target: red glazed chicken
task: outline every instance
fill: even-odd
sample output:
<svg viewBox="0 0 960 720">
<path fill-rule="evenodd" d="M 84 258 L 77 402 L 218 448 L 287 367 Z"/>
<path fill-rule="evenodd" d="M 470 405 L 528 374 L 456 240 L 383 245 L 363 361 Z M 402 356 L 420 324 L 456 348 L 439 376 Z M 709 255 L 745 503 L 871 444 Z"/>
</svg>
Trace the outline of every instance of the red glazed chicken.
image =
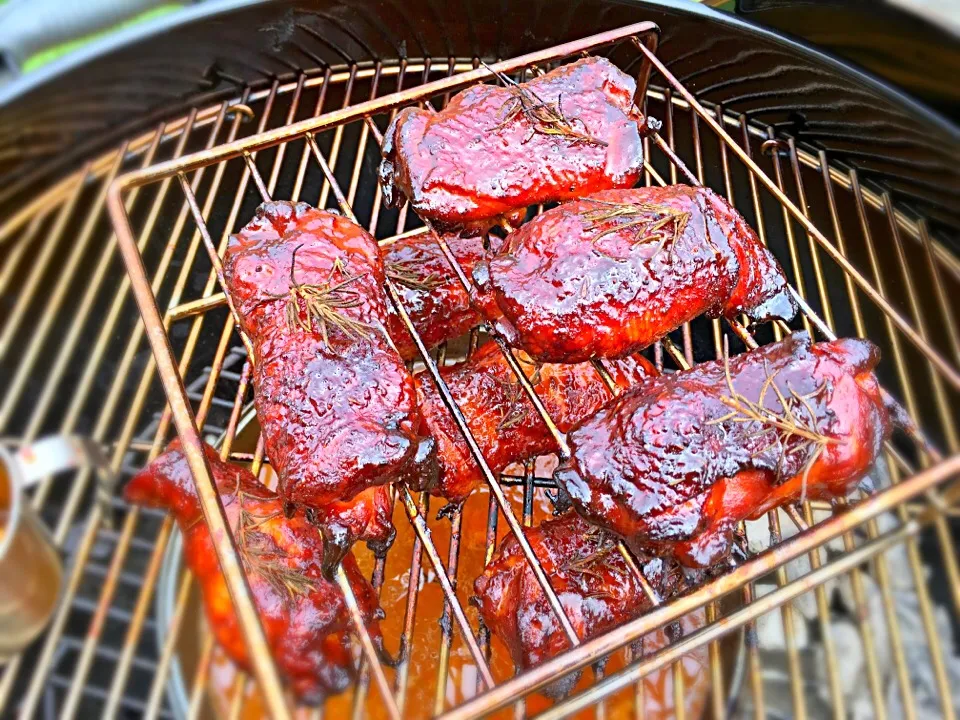
<svg viewBox="0 0 960 720">
<path fill-rule="evenodd" d="M 442 250 L 435 235 L 428 233 L 395 242 L 381 248 L 386 274 L 393 282 L 411 321 L 428 350 L 464 334 L 484 320 L 471 303 L 469 295 Z M 480 238 L 466 238 L 450 235 L 444 239 L 468 278 L 475 263 L 486 257 Z M 402 357 L 407 360 L 419 358 L 416 345 L 393 306 L 389 303 L 387 328 Z"/>
<path fill-rule="evenodd" d="M 502 248 L 487 262 L 475 266 L 476 302 L 511 343 L 543 362 L 580 362 L 596 357 L 621 357 L 643 349 L 699 314 L 734 316 L 745 311 L 754 321 L 792 317 L 797 310 L 782 270 L 741 216 L 721 198 L 708 189 L 679 186 L 606 191 L 550 209 L 509 235 Z"/>
<path fill-rule="evenodd" d="M 526 535 L 578 637 L 582 640 L 604 633 L 646 612 L 652 607 L 640 584 L 620 554 L 614 537 L 571 512 L 526 531 Z M 503 542 L 498 552 L 474 584 L 477 605 L 484 622 L 506 645 L 519 670 L 527 669 L 570 648 L 568 640 L 515 537 L 510 535 Z M 676 564 L 654 558 L 641 563 L 641 571 L 661 598 L 671 594 L 682 581 Z M 576 682 L 579 674 L 572 674 L 546 690 L 550 695 L 564 695 Z"/>
<path fill-rule="evenodd" d="M 483 346 L 468 361 L 441 369 L 441 373 L 462 412 L 485 459 L 494 473 L 501 472 L 507 465 L 557 451 L 554 440 L 496 344 L 491 342 Z M 565 432 L 609 400 L 611 393 L 592 364 L 535 364 L 522 353 L 517 353 L 518 361 L 561 433 Z M 436 441 L 440 473 L 439 482 L 432 492 L 454 502 L 461 502 L 474 490 L 483 484 L 483 477 L 457 424 L 445 405 L 431 378 L 420 374 L 417 378 L 418 395 L 425 429 Z M 619 392 L 657 372 L 642 356 L 606 363 Z"/>
<path fill-rule="evenodd" d="M 338 587 L 322 576 L 323 540 L 320 533 L 301 516 L 285 518 L 282 500 L 262 484 L 247 469 L 222 461 L 214 449 L 206 445 L 204 450 L 223 505 L 271 651 L 280 670 L 301 702 L 318 705 L 327 695 L 345 690 L 354 675 L 354 653 L 350 612 Z M 195 489 L 195 485 L 179 441 L 172 442 L 168 449 L 132 479 L 123 492 L 128 502 L 164 510 L 173 515 L 183 533 L 186 562 L 200 584 L 204 608 L 213 633 L 230 658 L 247 670 L 251 670 L 245 642 Z M 382 647 L 378 620 L 383 616 L 372 587 L 359 570 L 351 554 L 342 563 L 374 643 Z"/>
<path fill-rule="evenodd" d="M 354 540 L 363 539 L 382 547 L 393 535 L 389 512 L 351 511 L 352 502 L 376 504 L 384 497 L 371 493 L 353 501 L 360 493 L 400 479 L 420 488 L 435 481 L 433 441 L 416 434 L 420 421 L 413 380 L 384 329 L 388 318 L 384 290 L 384 268 L 375 239 L 344 217 L 299 203 L 269 202 L 262 204 L 249 224 L 230 240 L 224 260 L 224 278 L 243 330 L 253 343 L 255 401 L 268 456 L 279 477 L 279 492 L 290 513 L 303 506 L 321 520 L 326 542 L 325 568 L 331 569 Z"/>
<path fill-rule="evenodd" d="M 645 90 L 605 58 L 589 57 L 569 64 L 520 85 L 499 77 L 504 86 L 480 84 L 460 92 L 439 112 L 409 106 L 398 114 L 386 131 L 379 177 L 387 206 L 400 207 L 408 200 L 417 214 L 441 227 L 475 235 L 506 216 L 515 224 L 529 205 L 573 198 L 597 190 L 634 186 L 643 168 L 642 131 L 646 124 L 633 102 Z"/>
<path fill-rule="evenodd" d="M 878 349 L 866 340 L 849 339 L 813 344 L 806 333 L 795 333 L 788 338 L 728 360 L 704 363 L 686 371 L 651 379 L 617 397 L 568 433 L 572 456 L 554 475 L 583 517 L 620 535 L 632 546 L 662 555 L 672 555 L 687 567 L 707 568 L 727 556 L 734 529 L 738 521 L 755 518 L 778 506 L 808 499 L 828 500 L 847 495 L 869 471 L 889 434 L 890 422 L 873 370 L 879 359 Z"/>
</svg>

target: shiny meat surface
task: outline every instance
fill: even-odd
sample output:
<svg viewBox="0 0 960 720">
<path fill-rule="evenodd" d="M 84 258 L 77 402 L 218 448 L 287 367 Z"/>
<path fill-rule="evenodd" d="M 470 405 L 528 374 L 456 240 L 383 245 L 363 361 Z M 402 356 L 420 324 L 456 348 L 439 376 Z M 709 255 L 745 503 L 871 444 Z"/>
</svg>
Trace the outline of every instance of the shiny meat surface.
<svg viewBox="0 0 960 720">
<path fill-rule="evenodd" d="M 639 583 L 618 551 L 614 537 L 571 512 L 526 531 L 526 535 L 579 638 L 585 639 L 604 633 L 646 612 L 651 606 Z M 554 656 L 569 648 L 569 642 L 513 535 L 503 541 L 498 552 L 474 584 L 478 608 L 485 623 L 507 646 L 518 668 L 523 670 Z M 667 596 L 681 583 L 678 566 L 659 559 L 647 559 L 641 563 L 641 571 L 661 597 Z M 573 676 L 551 689 L 559 695 L 577 680 Z"/>
<path fill-rule="evenodd" d="M 474 437 L 493 472 L 500 472 L 509 465 L 558 450 L 554 440 L 496 344 L 491 342 L 481 347 L 468 361 L 441 369 L 441 373 L 462 412 Z M 521 351 L 516 356 L 560 432 L 564 432 L 599 408 L 612 395 L 592 364 L 535 364 Z M 457 424 L 445 405 L 432 379 L 425 373 L 417 376 L 417 389 L 425 430 L 436 440 L 440 474 L 439 483 L 431 492 L 458 503 L 483 483 L 483 477 Z M 643 357 L 620 359 L 606 364 L 619 389 L 624 389 L 657 372 Z"/>
<path fill-rule="evenodd" d="M 345 690 L 354 675 L 354 652 L 350 614 L 339 588 L 322 576 L 323 538 L 302 516 L 285 518 L 282 500 L 257 480 L 248 469 L 222 461 L 214 449 L 205 445 L 205 453 L 243 563 L 244 568 L 274 659 L 300 701 L 318 705 L 327 695 Z M 251 667 L 244 640 L 216 554 L 211 534 L 203 517 L 190 469 L 177 440 L 170 447 L 130 481 L 123 492 L 127 502 L 162 509 L 173 515 L 183 533 L 186 562 L 200 584 L 206 616 L 218 642 L 235 662 L 249 671 Z M 379 646 L 381 637 L 378 621 L 382 614 L 372 587 L 359 570 L 351 554 L 342 561 L 370 634 Z"/>
<path fill-rule="evenodd" d="M 418 333 L 429 350 L 464 334 L 481 323 L 483 318 L 472 305 L 468 294 L 444 254 L 434 234 L 428 233 L 395 242 L 381 248 L 386 274 L 394 282 L 402 303 Z M 474 264 L 486 257 L 481 238 L 466 238 L 450 235 L 444 238 L 469 279 Z M 388 303 L 388 330 L 403 359 L 418 359 L 419 355 L 413 340 L 392 304 Z"/>
<path fill-rule="evenodd" d="M 249 224 L 230 240 L 224 262 L 226 284 L 255 353 L 254 382 L 257 413 L 264 434 L 267 454 L 279 476 L 279 492 L 291 512 L 300 506 L 322 512 L 332 503 L 340 503 L 337 513 L 347 512 L 342 504 L 367 489 L 404 478 L 418 486 L 431 481 L 432 440 L 418 438 L 419 417 L 413 380 L 385 332 L 387 316 L 383 266 L 376 242 L 366 231 L 343 217 L 299 203 L 271 202 L 262 204 Z M 386 512 L 382 520 L 366 524 L 358 537 L 324 527 L 330 552 L 335 546 L 342 552 L 356 539 L 387 542 L 393 530 Z"/>
<path fill-rule="evenodd" d="M 547 210 L 513 233 L 488 263 L 478 263 L 473 273 L 477 289 L 476 303 L 498 326 L 511 343 L 544 362 L 579 362 L 595 357 L 621 357 L 643 349 L 687 321 L 703 314 L 732 316 L 745 311 L 754 320 L 792 317 L 797 311 L 781 268 L 740 215 L 710 189 L 677 186 L 606 191 Z"/>
<path fill-rule="evenodd" d="M 602 189 L 633 186 L 639 178 L 643 163 L 641 128 L 644 119 L 633 106 L 637 82 L 604 58 L 590 57 L 569 64 L 521 85 L 476 85 L 458 94 L 439 112 L 412 107 L 401 110 L 386 131 L 379 177 L 387 205 L 398 207 L 408 200 L 418 215 L 434 222 L 435 226 L 464 230 L 466 234 L 483 231 L 502 216 L 537 203 L 564 200 Z M 514 223 L 523 217 L 513 215 Z"/>
<path fill-rule="evenodd" d="M 788 338 L 728 360 L 705 363 L 687 371 L 651 379 L 621 395 L 568 433 L 572 457 L 554 476 L 571 498 L 577 510 L 586 518 L 624 537 L 631 545 L 664 555 L 671 554 L 688 567 L 709 567 L 727 555 L 734 527 L 740 520 L 758 517 L 770 509 L 803 499 L 831 499 L 847 495 L 869 471 L 889 434 L 889 421 L 873 370 L 879 359 L 878 349 L 866 340 L 848 339 L 812 344 L 806 333 L 795 333 Z"/>
</svg>

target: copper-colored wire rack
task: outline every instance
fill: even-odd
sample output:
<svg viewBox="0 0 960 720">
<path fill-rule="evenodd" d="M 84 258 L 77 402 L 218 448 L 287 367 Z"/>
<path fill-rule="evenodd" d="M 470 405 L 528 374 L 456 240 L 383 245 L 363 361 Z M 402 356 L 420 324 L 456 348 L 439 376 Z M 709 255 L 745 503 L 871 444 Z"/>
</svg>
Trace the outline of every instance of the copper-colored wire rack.
<svg viewBox="0 0 960 720">
<path fill-rule="evenodd" d="M 716 719 L 729 711 L 718 639 L 746 627 L 746 691 L 756 717 L 764 716 L 763 660 L 753 639 L 755 622 L 770 611 L 782 615 L 794 717 L 807 716 L 810 698 L 792 628 L 792 600 L 813 592 L 823 641 L 831 712 L 843 718 L 846 710 L 825 587 L 832 578 L 847 577 L 860 610 L 858 628 L 866 653 L 866 679 L 876 717 L 886 717 L 887 691 L 876 657 L 877 621 L 865 610 L 872 576 L 881 594 L 896 682 L 905 712 L 916 710 L 884 553 L 905 547 L 944 717 L 953 715 L 950 683 L 919 547 L 921 533 L 932 534 L 943 566 L 935 569 L 954 612 L 960 614 L 960 575 L 949 527 L 955 493 L 943 485 L 960 471 L 955 403 L 960 389 L 960 344 L 950 299 L 960 283 L 960 263 L 931 236 L 927 223 L 895 207 L 889 195 L 861 187 L 857 174 L 719 107 L 703 107 L 656 58 L 656 27 L 642 23 L 492 65 L 500 72 L 521 76 L 583 52 L 606 53 L 626 71 L 664 81 L 647 92 L 647 111 L 665 123 L 648 143 L 646 183 L 710 183 L 743 212 L 789 273 L 804 312 L 795 325 L 821 335 L 869 335 L 885 350 L 880 378 L 920 429 L 894 438 L 884 460 L 891 483 L 874 493 L 834 507 L 806 506 L 788 514 L 802 532 L 781 543 L 780 513 L 770 513 L 768 551 L 732 565 L 727 571 L 608 635 L 583 641 L 570 634 L 571 650 L 520 676 L 495 682 L 484 670 L 490 657 L 489 636 L 471 617 L 456 589 L 461 538 L 459 516 L 454 514 L 447 552 L 434 541 L 426 501 L 400 488 L 396 494 L 417 537 L 411 562 L 404 638 L 413 638 L 413 624 L 435 621 L 415 615 L 421 574 L 430 569 L 445 594 L 436 687 L 446 686 L 451 652 L 464 646 L 478 667 L 480 694 L 450 708 L 439 690 L 433 710 L 451 717 L 476 717 L 511 705 L 566 672 L 585 667 L 705 605 L 709 624 L 607 675 L 597 667 L 587 688 L 542 713 L 559 718 L 591 706 L 603 713 L 604 700 L 635 686 L 639 679 L 673 664 L 673 690 L 679 700 L 685 689 L 677 660 L 701 645 L 709 648 L 710 706 Z M 24 232 L 0 268 L 0 287 L 23 282 L 22 297 L 0 334 L 0 354 L 9 350 L 28 320 L 39 339 L 23 349 L 0 409 L 0 429 L 17 413 L 44 341 L 61 326 L 65 335 L 18 437 L 31 440 L 60 401 L 56 388 L 76 373 L 68 364 L 78 344 L 90 337 L 90 350 L 62 418 L 62 431 L 81 430 L 96 367 L 110 351 L 122 357 L 91 433 L 102 440 L 116 437 L 112 457 L 118 469 L 147 461 L 163 448 L 173 422 L 190 455 L 208 521 L 216 531 L 225 522 L 199 448 L 201 434 L 225 434 L 220 453 L 228 458 L 247 395 L 250 367 L 237 350 L 234 322 L 216 285 L 220 254 L 230 233 L 245 222 L 258 202 L 269 197 L 300 199 L 353 216 L 384 242 L 424 230 L 410 213 L 383 210 L 375 178 L 379 134 L 392 113 L 408 103 L 441 103 L 453 92 L 491 77 L 475 58 L 347 65 L 253 91 L 169 123 L 88 165 L 42 198 L 56 213 L 30 206 L 0 229 L 0 242 Z M 145 510 L 123 509 L 84 637 L 68 665 L 59 716 L 77 716 L 108 644 L 111 610 L 133 555 L 141 552 L 139 583 L 99 701 L 105 718 L 136 707 L 148 718 L 164 713 L 164 691 L 184 627 L 190 580 L 183 580 L 171 625 L 148 668 L 151 692 L 137 705 L 125 697 L 150 620 L 150 603 L 174 524 Z M 93 504 L 79 539 L 63 604 L 35 659 L 22 655 L 0 671 L 0 708 L 6 705 L 19 678 L 26 678 L 20 708 L 29 717 L 38 709 L 102 532 L 103 510 Z M 107 206 L 129 275 L 108 303 L 97 294 L 112 257 L 108 238 L 86 286 L 59 286 L 45 295 L 42 272 L 18 278 L 30 239 L 43 236 L 37 266 L 77 227 L 65 274 L 79 268 L 102 233 L 102 209 Z M 657 364 L 679 368 L 719 356 L 726 335 L 742 348 L 774 339 L 792 328 L 778 325 L 759 329 L 756 339 L 737 323 L 697 320 L 652 350 Z M 245 630 L 261 691 L 274 717 L 289 715 L 288 701 L 265 645 L 229 532 L 216 547 Z M 534 498 L 550 482 L 532 472 L 496 478 L 477 457 L 491 487 L 485 557 L 491 555 L 501 517 L 512 533 L 531 522 Z M 383 668 L 358 624 L 367 662 L 352 701 L 355 715 L 377 702 L 395 717 L 406 711 L 408 667 Z M 62 543 L 82 503 L 89 477 L 77 477 L 55 522 L 55 538 Z M 121 311 L 131 286 L 145 323 L 121 327 Z M 58 325 L 69 300 L 80 319 L 99 312 L 100 326 Z M 208 680 L 200 671 L 191 689 L 190 712 L 199 712 Z M 809 556 L 810 574 L 789 581 L 783 564 Z M 421 360 L 435 381 L 448 353 L 443 349 Z M 515 360 L 518 379 L 553 432 L 557 432 Z M 753 583 L 773 573 L 778 589 L 757 598 Z M 819 550 L 838 539 L 846 551 L 825 562 Z M 52 494 L 47 482 L 33 500 L 42 508 Z M 519 517 L 507 485 L 523 489 Z M 139 541 L 138 527 L 153 522 L 156 535 Z M 30 315 L 34 295 L 44 300 L 42 315 Z M 376 588 L 383 579 L 385 560 L 372 569 Z M 154 356 L 138 353 L 145 332 Z M 209 663 L 212 645 L 206 640 L 200 664 Z M 155 395 L 158 374 L 169 405 Z M 252 458 L 256 470 L 264 460 L 260 444 Z M 726 595 L 739 598 L 733 607 L 717 601 Z M 80 225 L 73 220 L 84 206 L 90 209 Z M 112 350 L 117 334 L 126 340 L 121 351 Z M 142 423 L 147 409 L 155 411 L 155 422 Z M 386 288 L 405 320 L 395 290 Z"/>
</svg>

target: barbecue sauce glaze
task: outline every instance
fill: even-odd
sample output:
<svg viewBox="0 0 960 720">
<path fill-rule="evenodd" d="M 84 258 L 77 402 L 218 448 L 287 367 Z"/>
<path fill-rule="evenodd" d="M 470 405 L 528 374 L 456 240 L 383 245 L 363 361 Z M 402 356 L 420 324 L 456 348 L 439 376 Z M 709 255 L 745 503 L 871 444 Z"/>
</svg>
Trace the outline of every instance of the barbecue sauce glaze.
<svg viewBox="0 0 960 720">
<path fill-rule="evenodd" d="M 469 428 L 491 470 L 497 474 L 510 464 L 558 451 L 554 439 L 495 343 L 491 342 L 481 347 L 469 360 L 440 369 L 441 374 L 466 419 Z M 605 403 L 612 395 L 598 372 L 590 363 L 572 364 L 540 364 L 532 362 L 524 353 L 518 351 L 515 356 L 560 432 L 565 433 Z M 461 502 L 473 491 L 484 484 L 484 479 L 467 443 L 430 377 L 421 374 L 416 377 L 418 397 L 426 432 L 436 440 L 440 473 L 439 482 L 431 492 L 456 503 Z M 657 372 L 649 362 L 639 356 L 608 362 L 606 366 L 619 392 Z"/>
<path fill-rule="evenodd" d="M 580 362 L 598 357 L 617 358 L 639 351 L 701 314 L 732 317 L 744 312 L 755 322 L 775 317 L 791 319 L 797 310 L 782 270 L 741 216 L 721 198 L 708 189 L 679 185 L 603 192 L 547 210 L 511 234 L 487 263 L 477 263 L 472 274 L 476 285 L 474 301 L 512 344 L 525 350 L 531 357 L 546 362 Z"/>
<path fill-rule="evenodd" d="M 432 439 L 417 436 L 420 419 L 413 380 L 385 331 L 387 316 L 383 264 L 376 241 L 363 229 L 343 217 L 299 203 L 275 201 L 262 204 L 251 221 L 231 239 L 223 262 L 226 285 L 240 319 L 241 327 L 253 343 L 255 401 L 268 456 L 279 477 L 279 493 L 290 512 L 306 509 L 322 528 L 327 540 L 325 566 L 330 571 L 338 557 L 357 539 L 385 546 L 394 533 L 388 512 L 354 512 L 353 507 L 361 493 L 397 480 L 419 487 L 436 481 Z"/>
<path fill-rule="evenodd" d="M 248 469 L 222 461 L 214 449 L 205 444 L 204 451 L 239 553 L 272 655 L 300 702 L 319 705 L 327 695 L 343 691 L 354 677 L 352 618 L 339 588 L 322 574 L 323 540 L 319 532 L 302 515 L 286 519 L 281 499 L 255 478 Z M 163 509 L 174 517 L 183 535 L 186 563 L 199 582 L 205 614 L 215 637 L 228 656 L 247 671 L 252 669 L 241 629 L 217 557 L 211 532 L 203 517 L 194 481 L 178 439 L 130 481 L 123 492 L 127 502 Z M 369 632 L 378 644 L 382 640 L 378 622 L 382 614 L 372 587 L 360 571 L 352 555 L 346 555 L 342 562 Z"/>
<path fill-rule="evenodd" d="M 813 344 L 806 333 L 795 333 L 784 340 L 729 359 L 729 382 L 724 361 L 705 362 L 687 371 L 652 378 L 617 397 L 568 433 L 572 456 L 554 475 L 584 518 L 625 538 L 630 545 L 663 556 L 672 555 L 688 567 L 707 568 L 722 560 L 730 550 L 733 530 L 740 520 L 755 518 L 778 506 L 804 499 L 833 499 L 847 495 L 872 467 L 891 428 L 873 369 L 879 360 L 879 350 L 867 340 L 849 339 Z M 778 422 L 751 418 L 751 405 Z M 792 424 L 807 435 L 788 431 Z"/>
<path fill-rule="evenodd" d="M 642 136 L 643 118 L 634 105 L 637 83 L 605 58 L 589 57 L 563 66 L 518 87 L 482 84 L 471 87 L 453 97 L 440 112 L 414 107 L 402 109 L 388 127 L 382 148 L 383 158 L 379 173 L 386 205 L 400 208 L 408 199 L 417 214 L 441 227 L 473 234 L 482 232 L 504 215 L 517 225 L 528 205 L 570 199 L 597 190 L 635 185 L 643 168 Z"/>
</svg>

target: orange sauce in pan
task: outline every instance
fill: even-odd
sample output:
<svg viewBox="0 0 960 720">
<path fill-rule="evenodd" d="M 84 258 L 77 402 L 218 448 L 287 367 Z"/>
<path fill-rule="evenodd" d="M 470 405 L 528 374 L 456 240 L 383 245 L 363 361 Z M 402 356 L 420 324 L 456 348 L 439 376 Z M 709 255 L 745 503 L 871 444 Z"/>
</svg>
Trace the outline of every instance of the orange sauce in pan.
<svg viewBox="0 0 960 720">
<path fill-rule="evenodd" d="M 422 559 L 423 579 L 417 603 L 403 713 L 406 718 L 427 718 L 434 714 L 442 633 L 439 622 L 443 608 L 443 592 L 425 552 Z M 394 518 L 398 534 L 387 559 L 381 602 L 387 617 L 380 624 L 390 652 L 396 655 L 403 630 L 410 567 L 415 535 L 398 501 Z M 463 511 L 457 594 L 474 629 L 478 626 L 477 613 L 469 604 L 473 582 L 484 566 L 487 516 L 489 496 L 485 490 L 470 496 Z M 443 696 L 443 710 L 451 708 L 476 695 L 478 674 L 473 660 L 455 623 L 449 665 Z M 707 655 L 704 647 L 681 660 L 686 718 L 694 720 L 702 715 L 708 692 Z M 663 720 L 674 717 L 674 669 L 670 666 L 643 679 L 644 716 L 648 720 Z M 209 685 L 213 707 L 219 718 L 227 719 L 235 690 L 236 668 L 218 648 L 211 665 Z M 490 670 L 498 684 L 514 676 L 514 666 L 505 647 L 495 636 L 491 642 Z M 435 518 L 441 503 L 434 499 L 428 514 L 433 541 L 444 562 L 448 562 L 450 521 Z M 628 688 L 605 700 L 608 717 L 617 720 L 634 716 L 635 688 Z M 266 717 L 259 692 L 250 681 L 244 689 L 240 718 L 251 720 Z M 352 691 L 328 699 L 323 709 L 325 718 L 350 718 L 353 705 Z M 387 718 L 376 684 L 371 678 L 362 717 Z M 532 694 L 527 699 L 527 714 L 532 715 L 554 704 L 544 695 Z M 535 524 L 550 516 L 551 509 L 542 493 L 538 493 L 533 520 Z M 365 547 L 353 550 L 361 566 L 369 576 L 375 561 Z M 704 625 L 702 612 L 683 618 L 682 629 L 686 633 Z M 654 651 L 666 642 L 662 631 L 647 637 L 644 651 Z M 521 489 L 509 488 L 508 493 L 514 503 L 516 517 L 522 517 Z M 623 667 L 622 652 L 611 657 L 606 669 L 607 675 Z M 576 690 L 583 690 L 594 682 L 592 671 L 585 671 Z M 501 515 L 498 524 L 498 545 L 508 528 Z M 309 708 L 299 708 L 296 718 L 311 718 Z M 394 683 L 396 672 L 386 667 L 387 682 Z M 512 709 L 506 709 L 494 717 L 512 718 Z M 593 709 L 577 717 L 594 717 Z"/>
</svg>

